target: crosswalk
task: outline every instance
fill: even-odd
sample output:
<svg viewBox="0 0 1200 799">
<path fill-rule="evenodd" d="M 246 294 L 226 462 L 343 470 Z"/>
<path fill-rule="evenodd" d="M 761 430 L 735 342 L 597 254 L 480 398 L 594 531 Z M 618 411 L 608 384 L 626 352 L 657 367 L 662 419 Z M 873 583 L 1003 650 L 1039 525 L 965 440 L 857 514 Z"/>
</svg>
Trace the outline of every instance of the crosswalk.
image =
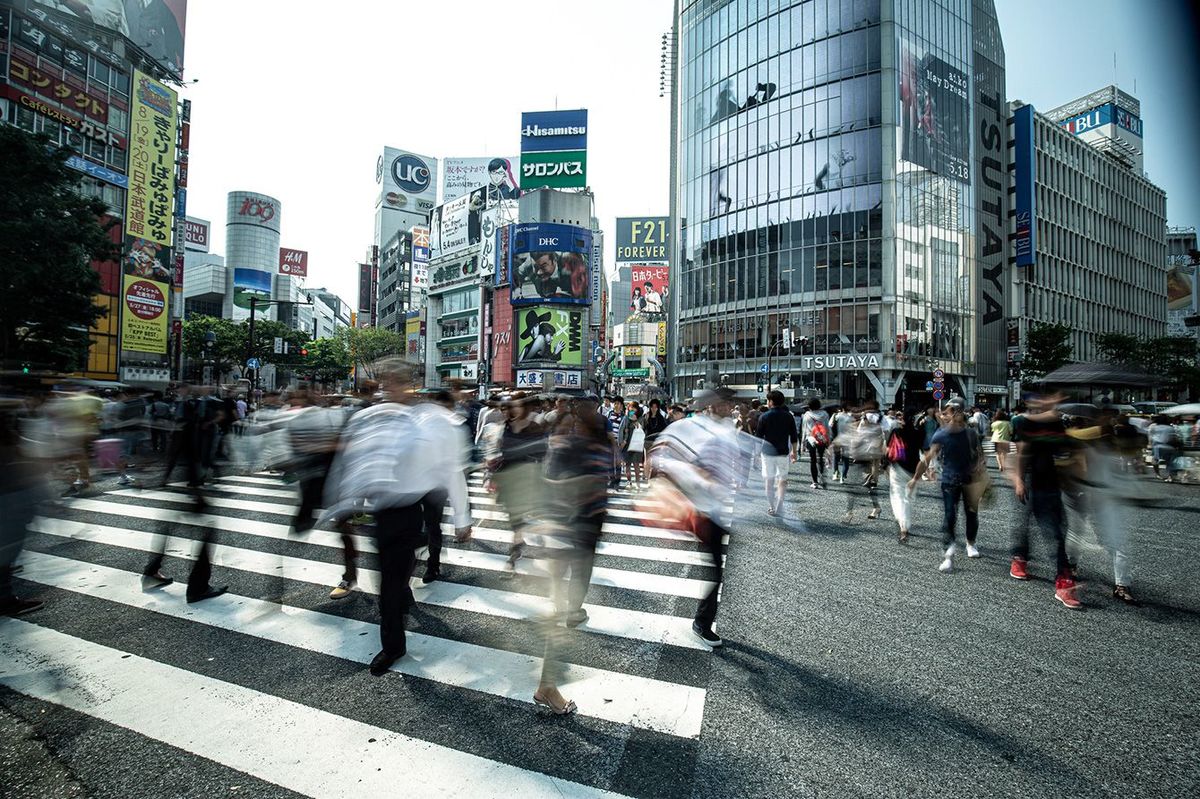
<svg viewBox="0 0 1200 799">
<path fill-rule="evenodd" d="M 694 758 L 703 723 L 710 649 L 691 632 L 691 616 L 715 578 L 708 557 L 689 533 L 650 525 L 653 514 L 632 493 L 613 491 L 586 603 L 587 621 L 565 636 L 561 689 L 579 708 L 569 720 L 536 715 L 532 700 L 542 666 L 541 616 L 549 611 L 545 563 L 527 558 L 518 562 L 515 576 L 505 567 L 513 534 L 507 515 L 476 474 L 470 480 L 474 538 L 457 544 L 449 518 L 443 526 L 442 579 L 425 586 L 413 579 L 418 606 L 410 618 L 407 653 L 381 681 L 368 677 L 364 667 L 378 650 L 378 563 L 370 536 L 352 537 L 359 554 L 357 591 L 344 601 L 328 600 L 328 590 L 342 578 L 342 537 L 334 531 L 291 532 L 299 493 L 274 475 L 226 476 L 209 487 L 205 514 L 193 514 L 184 486 L 115 490 L 95 497 L 63 499 L 31 523 L 19 575 L 23 594 L 47 600 L 42 612 L 0 622 L 0 686 L 170 746 L 306 796 L 343 795 L 348 786 L 387 796 L 398 782 L 436 796 L 617 796 L 634 784 L 621 770 L 665 756 L 685 764 Z M 166 573 L 184 579 L 205 527 L 213 529 L 214 583 L 231 585 L 229 594 L 194 605 L 185 603 L 182 579 L 164 589 L 143 592 L 139 575 L 150 553 L 166 547 Z M 225 725 L 172 723 L 160 710 L 174 702 L 192 718 L 238 720 L 232 738 Z M 324 745 L 330 735 L 348 736 L 347 747 Z M 381 701 L 395 707 L 393 717 L 376 712 Z"/>
</svg>

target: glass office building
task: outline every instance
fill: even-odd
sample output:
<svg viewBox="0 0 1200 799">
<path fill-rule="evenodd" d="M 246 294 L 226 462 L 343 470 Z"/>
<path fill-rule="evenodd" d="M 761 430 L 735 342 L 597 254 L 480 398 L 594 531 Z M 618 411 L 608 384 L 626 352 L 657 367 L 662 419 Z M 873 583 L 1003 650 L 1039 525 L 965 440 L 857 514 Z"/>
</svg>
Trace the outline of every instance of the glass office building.
<svg viewBox="0 0 1200 799">
<path fill-rule="evenodd" d="M 1004 296 L 1008 217 L 1003 51 L 991 0 L 677 0 L 673 52 L 673 275 L 675 314 L 672 373 L 676 395 L 688 396 L 702 385 L 725 383 L 750 396 L 764 383 L 791 385 L 797 398 L 864 399 L 911 404 L 932 400 L 932 370 L 944 370 L 946 396 L 1004 393 Z"/>
</svg>

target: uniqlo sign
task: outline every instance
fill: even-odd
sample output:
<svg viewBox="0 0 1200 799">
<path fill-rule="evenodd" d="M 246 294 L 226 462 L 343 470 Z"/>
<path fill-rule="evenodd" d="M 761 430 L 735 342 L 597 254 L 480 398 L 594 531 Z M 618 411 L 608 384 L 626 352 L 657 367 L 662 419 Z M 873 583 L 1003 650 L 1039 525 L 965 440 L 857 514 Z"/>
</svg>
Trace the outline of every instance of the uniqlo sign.
<svg viewBox="0 0 1200 799">
<path fill-rule="evenodd" d="M 279 274 L 307 277 L 307 260 L 308 252 L 286 248 L 280 248 L 279 257 Z"/>
</svg>

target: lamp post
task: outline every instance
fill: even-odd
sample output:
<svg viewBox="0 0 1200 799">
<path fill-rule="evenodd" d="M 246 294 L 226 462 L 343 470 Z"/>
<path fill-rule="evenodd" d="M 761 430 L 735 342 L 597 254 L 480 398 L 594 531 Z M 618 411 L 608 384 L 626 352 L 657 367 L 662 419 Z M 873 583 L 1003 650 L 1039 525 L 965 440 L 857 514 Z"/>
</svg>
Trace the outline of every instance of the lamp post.
<svg viewBox="0 0 1200 799">
<path fill-rule="evenodd" d="M 246 360 L 247 369 L 251 368 L 249 365 L 254 356 L 255 342 L 255 330 L 256 308 L 260 306 L 267 306 L 280 304 L 303 305 L 313 305 L 313 301 L 303 302 L 293 302 L 289 300 L 268 300 L 251 297 Z M 257 400 L 258 383 L 260 367 L 255 367 L 253 371 L 254 375 L 251 384 L 251 396 L 253 400 Z"/>
<path fill-rule="evenodd" d="M 205 384 L 210 384 L 212 377 L 211 373 L 213 361 L 212 353 L 216 342 L 216 335 L 214 331 L 210 330 L 204 335 L 204 370 L 207 374 L 204 380 Z"/>
</svg>

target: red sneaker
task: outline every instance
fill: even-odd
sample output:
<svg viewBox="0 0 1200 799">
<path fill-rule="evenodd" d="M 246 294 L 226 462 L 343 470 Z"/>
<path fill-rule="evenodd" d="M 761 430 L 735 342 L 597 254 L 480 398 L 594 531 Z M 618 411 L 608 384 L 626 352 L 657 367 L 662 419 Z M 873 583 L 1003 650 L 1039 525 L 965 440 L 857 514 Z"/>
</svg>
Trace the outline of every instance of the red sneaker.
<svg viewBox="0 0 1200 799">
<path fill-rule="evenodd" d="M 1059 577 L 1056 581 L 1056 585 L 1055 598 L 1066 607 L 1073 610 L 1079 610 L 1083 608 L 1083 604 L 1076 596 L 1077 587 L 1073 579 L 1069 577 Z"/>
<path fill-rule="evenodd" d="M 1026 581 L 1030 579 L 1027 570 L 1027 563 L 1025 559 L 1017 557 L 1013 557 L 1010 569 L 1010 576 L 1015 579 Z"/>
</svg>

